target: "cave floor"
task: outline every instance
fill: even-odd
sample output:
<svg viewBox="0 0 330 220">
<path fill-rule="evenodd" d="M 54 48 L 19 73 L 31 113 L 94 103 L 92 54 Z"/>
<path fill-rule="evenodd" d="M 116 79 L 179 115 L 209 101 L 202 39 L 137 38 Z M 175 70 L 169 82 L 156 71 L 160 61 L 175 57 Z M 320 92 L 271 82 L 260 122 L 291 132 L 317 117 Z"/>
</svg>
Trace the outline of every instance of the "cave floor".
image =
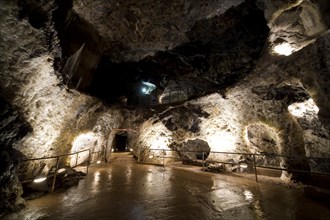
<svg viewBox="0 0 330 220">
<path fill-rule="evenodd" d="M 197 172 L 190 168 L 184 169 L 183 167 L 167 166 L 167 167 L 139 164 L 127 153 L 117 153 L 110 164 L 105 163 L 91 166 L 87 178 L 80 180 L 78 185 L 65 190 L 58 190 L 51 194 L 27 202 L 27 207 L 20 212 L 6 217 L 9 219 L 77 219 L 81 220 L 102 219 L 131 219 L 135 220 L 154 219 L 241 219 L 330 219 L 330 204 L 309 199 L 298 189 L 274 185 L 258 183 L 248 179 L 219 174 Z"/>
</svg>

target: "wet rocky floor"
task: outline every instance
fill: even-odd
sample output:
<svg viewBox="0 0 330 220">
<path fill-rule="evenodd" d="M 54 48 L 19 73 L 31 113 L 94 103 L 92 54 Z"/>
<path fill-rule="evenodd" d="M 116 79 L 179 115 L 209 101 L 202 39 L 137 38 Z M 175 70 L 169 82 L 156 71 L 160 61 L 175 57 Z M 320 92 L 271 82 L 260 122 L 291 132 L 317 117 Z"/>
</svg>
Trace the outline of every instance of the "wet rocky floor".
<svg viewBox="0 0 330 220">
<path fill-rule="evenodd" d="M 27 202 L 27 208 L 18 213 L 5 217 L 9 220 L 14 219 L 26 220 L 41 219 L 49 219 L 53 220 L 60 219 L 99 220 L 108 219 L 121 220 L 130 219 L 134 220 L 155 219 L 173 219 L 177 220 L 204 219 L 282 219 L 330 219 L 330 204 L 306 198 L 300 190 L 267 184 L 257 183 L 247 179 L 218 174 L 213 174 L 194 171 L 180 167 L 169 166 L 167 167 L 139 164 L 128 153 L 116 154 L 111 164 L 99 164 L 91 167 L 86 178 L 80 181 L 78 185 L 65 190 L 58 190 L 54 193 Z"/>
</svg>

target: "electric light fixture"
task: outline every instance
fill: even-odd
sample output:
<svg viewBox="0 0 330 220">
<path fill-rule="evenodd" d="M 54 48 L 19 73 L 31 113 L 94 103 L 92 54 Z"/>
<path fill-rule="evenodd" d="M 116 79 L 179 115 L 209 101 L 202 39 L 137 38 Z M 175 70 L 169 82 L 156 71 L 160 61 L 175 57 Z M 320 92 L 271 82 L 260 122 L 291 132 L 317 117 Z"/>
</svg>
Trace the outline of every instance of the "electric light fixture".
<svg viewBox="0 0 330 220">
<path fill-rule="evenodd" d="M 285 43 L 278 44 L 274 46 L 273 50 L 276 54 L 288 56 L 292 54 L 295 50 L 289 43 L 285 42 Z"/>
<path fill-rule="evenodd" d="M 46 180 L 48 178 L 45 176 L 40 176 L 36 177 L 33 181 L 35 183 L 40 183 Z"/>
</svg>

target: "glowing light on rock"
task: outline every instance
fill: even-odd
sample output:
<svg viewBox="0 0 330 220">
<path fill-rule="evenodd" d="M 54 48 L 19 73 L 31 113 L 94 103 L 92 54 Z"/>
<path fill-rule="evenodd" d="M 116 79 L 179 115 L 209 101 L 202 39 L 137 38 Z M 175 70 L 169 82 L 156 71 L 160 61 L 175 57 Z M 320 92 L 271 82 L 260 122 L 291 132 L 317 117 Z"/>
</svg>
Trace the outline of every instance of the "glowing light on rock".
<svg viewBox="0 0 330 220">
<path fill-rule="evenodd" d="M 83 133 L 76 137 L 73 142 L 72 145 L 73 146 L 71 151 L 74 152 L 75 152 L 91 148 L 98 139 L 98 137 L 93 132 L 89 132 L 87 133 Z"/>
<path fill-rule="evenodd" d="M 48 56 L 42 56 L 31 60 L 28 64 L 28 70 L 34 73 L 33 80 L 31 80 L 27 83 L 23 84 L 18 93 L 23 94 L 17 97 L 15 102 L 20 103 L 24 115 L 33 128 L 33 132 L 31 136 L 25 140 L 25 145 L 30 146 L 23 149 L 30 149 L 30 152 L 23 152 L 26 154 L 32 153 L 35 157 L 44 156 L 38 152 L 40 152 L 40 148 L 47 149 L 51 148 L 53 144 L 60 135 L 63 121 L 64 113 L 66 111 L 59 111 L 60 108 L 65 109 L 64 105 L 70 106 L 71 99 L 63 101 L 61 98 L 65 92 L 54 86 L 58 84 L 59 80 L 53 72 L 53 68 L 50 62 L 47 62 Z"/>
<path fill-rule="evenodd" d="M 237 113 L 237 109 L 233 108 L 233 106 L 225 99 L 218 94 L 213 94 L 202 98 L 204 99 L 196 100 L 198 105 L 202 105 L 204 111 L 210 114 L 209 118 L 204 119 L 200 125 L 200 138 L 208 142 L 209 146 L 212 149 L 209 151 L 226 152 L 235 152 L 237 148 L 237 144 L 241 141 L 241 125 L 237 119 L 240 117 Z M 207 157 L 210 159 L 221 154 L 211 154 Z M 213 158 L 216 159 L 223 159 L 221 158 Z"/>
<path fill-rule="evenodd" d="M 98 140 L 98 136 L 94 133 L 92 132 L 86 132 L 88 133 L 83 133 L 76 137 L 73 142 L 71 151 L 72 153 L 88 149 L 93 149 Z M 83 162 L 87 161 L 88 157 L 88 151 L 86 151 L 78 154 L 78 158 L 77 163 L 78 165 L 83 163 Z M 76 162 L 76 157 L 75 155 L 71 158 L 70 165 L 71 166 L 75 166 Z"/>
<path fill-rule="evenodd" d="M 143 154 L 137 155 L 139 156 L 144 160 L 148 160 L 152 159 L 153 160 L 161 158 L 163 154 L 163 150 L 170 150 L 170 148 L 168 147 L 172 140 L 172 136 L 171 138 L 172 133 L 165 127 L 163 123 L 159 122 L 155 123 L 149 120 L 145 122 L 142 125 L 139 130 L 140 130 L 138 140 L 139 140 L 138 145 L 140 145 L 140 147 L 144 149 Z M 153 158 L 149 158 L 152 154 Z M 152 149 L 153 150 L 148 150 L 148 149 Z"/>
<path fill-rule="evenodd" d="M 274 52 L 280 55 L 283 55 L 288 56 L 292 54 L 295 50 L 289 43 L 283 43 L 276 45 L 273 49 Z"/>
<path fill-rule="evenodd" d="M 141 129 L 140 139 L 142 142 L 144 147 L 145 146 L 151 149 L 169 149 L 168 146 L 171 140 L 171 132 L 169 132 L 165 126 L 161 123 L 152 124 L 152 122 L 147 121 L 149 122 L 144 123 Z"/>
<path fill-rule="evenodd" d="M 155 136 L 151 143 L 151 148 L 154 149 L 169 149 L 168 146 L 168 138 L 166 137 L 159 137 Z"/>
<path fill-rule="evenodd" d="M 307 115 L 317 116 L 319 109 L 315 103 L 313 99 L 312 99 L 307 100 L 307 101 L 299 103 L 294 103 L 289 106 L 288 107 L 289 112 L 294 116 L 300 118 L 304 117 Z"/>
<path fill-rule="evenodd" d="M 233 152 L 235 148 L 236 138 L 231 133 L 227 132 L 219 132 L 217 133 L 213 133 L 213 134 L 206 137 L 207 143 L 208 141 L 210 148 L 211 146 L 212 151 L 231 152 Z"/>
<path fill-rule="evenodd" d="M 21 83 L 17 91 L 17 95 L 13 102 L 22 109 L 23 115 L 32 127 L 33 131 L 32 134 L 25 138 L 22 144 L 20 151 L 24 154 L 33 157 L 40 157 L 52 155 L 57 152 L 51 152 L 50 149 L 58 150 L 62 150 L 63 145 L 61 145 L 63 130 L 67 133 L 70 132 L 67 124 L 72 118 L 77 107 L 83 105 L 91 99 L 86 96 L 74 91 L 69 92 L 65 89 L 60 87 L 61 81 L 54 72 L 53 63 L 48 61 L 52 59 L 52 57 L 48 55 L 42 55 L 42 56 L 34 58 L 26 62 L 22 68 L 20 77 L 22 77 L 19 81 Z"/>
</svg>

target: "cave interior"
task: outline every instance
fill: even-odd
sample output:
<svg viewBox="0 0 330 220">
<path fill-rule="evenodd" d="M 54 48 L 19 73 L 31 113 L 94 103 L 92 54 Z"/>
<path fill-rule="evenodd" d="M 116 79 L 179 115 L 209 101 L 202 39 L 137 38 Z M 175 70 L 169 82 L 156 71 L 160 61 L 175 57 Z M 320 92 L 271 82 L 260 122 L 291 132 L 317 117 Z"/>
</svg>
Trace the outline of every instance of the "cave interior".
<svg viewBox="0 0 330 220">
<path fill-rule="evenodd" d="M 19 209 L 24 202 L 21 197 L 23 193 L 22 180 L 36 176 L 45 171 L 50 172 L 55 162 L 52 160 L 21 162 L 28 159 L 65 155 L 85 150 L 99 152 L 97 160 L 110 161 L 111 151 L 129 151 L 141 162 L 157 161 L 158 155 L 177 156 L 188 164 L 201 165 L 202 160 L 221 161 L 229 164 L 218 167 L 210 162 L 210 168 L 232 171 L 238 170 L 237 164 L 244 164 L 249 172 L 253 172 L 253 165 L 276 167 L 283 170 L 276 176 L 283 182 L 298 182 L 328 188 L 330 176 L 316 176 L 312 173 L 330 173 L 330 2 L 326 0 L 292 0 L 288 1 L 248 0 L 183 0 L 174 1 L 136 0 L 119 1 L 87 0 L 82 1 L 74 0 L 18 0 L 0 2 L 0 53 L 0 83 L 0 177 L 1 189 L 0 216 Z M 86 152 L 74 157 L 62 157 L 58 163 L 60 167 L 75 164 L 85 164 L 89 157 Z M 165 163 L 174 162 L 169 159 Z"/>
</svg>

